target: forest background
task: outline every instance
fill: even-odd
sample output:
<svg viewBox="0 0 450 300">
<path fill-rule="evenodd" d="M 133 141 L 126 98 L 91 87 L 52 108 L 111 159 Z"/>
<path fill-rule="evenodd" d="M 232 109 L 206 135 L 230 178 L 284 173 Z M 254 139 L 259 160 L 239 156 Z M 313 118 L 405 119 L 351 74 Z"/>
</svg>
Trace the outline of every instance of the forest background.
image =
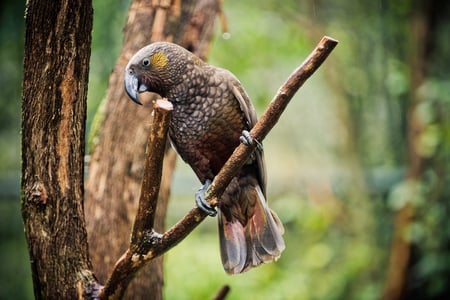
<svg viewBox="0 0 450 300">
<path fill-rule="evenodd" d="M 228 21 L 228 34 L 223 34 L 218 21 L 215 39 L 210 48 L 209 63 L 231 70 L 241 80 L 260 113 L 289 74 L 304 58 L 323 35 L 329 35 L 339 40 L 340 44 L 320 70 L 303 87 L 264 144 L 268 173 L 268 191 L 270 204 L 285 224 L 287 249 L 279 261 L 240 276 L 230 277 L 225 275 L 220 264 L 216 220 L 211 217 L 178 246 L 169 252 L 165 261 L 165 295 L 167 299 L 208 299 L 224 284 L 231 285 L 230 299 L 379 299 L 386 289 L 389 270 L 397 261 L 390 259 L 394 250 L 391 243 L 398 227 L 407 252 L 406 295 L 415 295 L 416 299 L 436 299 L 449 295 L 450 261 L 450 176 L 450 38 L 450 5 L 443 1 L 340 1 L 298 1 L 224 1 L 224 12 Z M 0 299 L 33 299 L 31 275 L 20 213 L 20 110 L 25 3 L 10 0 L 0 3 L 0 262 Z M 94 25 L 88 103 L 88 128 L 92 127 L 94 116 L 105 94 L 108 78 L 120 50 L 123 28 L 130 1 L 94 0 Z M 191 170 L 180 161 L 177 166 L 169 211 L 169 224 L 180 218 L 193 204 L 193 196 L 199 185 Z M 402 219 L 406 211 L 410 218 Z"/>
</svg>

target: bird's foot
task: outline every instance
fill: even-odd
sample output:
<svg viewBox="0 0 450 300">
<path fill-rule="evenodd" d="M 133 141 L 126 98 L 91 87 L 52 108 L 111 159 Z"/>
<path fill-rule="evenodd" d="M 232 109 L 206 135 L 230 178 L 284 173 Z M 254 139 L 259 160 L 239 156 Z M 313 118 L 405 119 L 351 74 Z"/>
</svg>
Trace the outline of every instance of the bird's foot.
<svg viewBox="0 0 450 300">
<path fill-rule="evenodd" d="M 242 134 L 240 137 L 240 141 L 244 144 L 248 146 L 252 146 L 256 145 L 256 146 L 259 151 L 263 151 L 263 145 L 257 140 L 251 137 L 249 131 L 243 129 Z"/>
<path fill-rule="evenodd" d="M 204 185 L 196 192 L 195 196 L 195 200 L 198 207 L 210 216 L 214 217 L 217 213 L 217 211 L 206 201 L 205 196 L 207 190 L 211 183 L 211 181 L 210 180 L 206 180 Z"/>
</svg>

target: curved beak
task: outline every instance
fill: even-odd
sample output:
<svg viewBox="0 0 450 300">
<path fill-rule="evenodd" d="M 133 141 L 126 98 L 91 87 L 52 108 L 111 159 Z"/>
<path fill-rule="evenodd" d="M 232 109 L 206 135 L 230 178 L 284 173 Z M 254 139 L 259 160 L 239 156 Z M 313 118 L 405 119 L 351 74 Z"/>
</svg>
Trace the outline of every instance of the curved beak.
<svg viewBox="0 0 450 300">
<path fill-rule="evenodd" d="M 138 98 L 138 93 L 143 92 L 147 90 L 147 88 L 145 85 L 141 84 L 138 78 L 133 71 L 133 70 L 127 68 L 126 70 L 124 82 L 125 85 L 125 89 L 129 97 L 136 103 L 140 105 L 142 105 Z"/>
</svg>

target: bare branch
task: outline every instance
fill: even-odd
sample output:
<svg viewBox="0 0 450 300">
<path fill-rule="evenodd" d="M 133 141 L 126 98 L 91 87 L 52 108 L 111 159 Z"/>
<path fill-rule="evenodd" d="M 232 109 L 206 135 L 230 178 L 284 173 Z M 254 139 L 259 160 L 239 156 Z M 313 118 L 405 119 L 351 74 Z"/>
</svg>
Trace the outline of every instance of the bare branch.
<svg viewBox="0 0 450 300">
<path fill-rule="evenodd" d="M 225 299 L 225 298 L 228 294 L 230 290 L 230 287 L 227 285 L 225 285 L 221 287 L 221 288 L 215 296 L 214 296 L 213 300 L 221 300 Z"/>
<path fill-rule="evenodd" d="M 261 142 L 278 121 L 281 115 L 292 98 L 298 90 L 311 75 L 318 69 L 338 43 L 335 39 L 325 36 L 302 64 L 294 71 L 280 88 L 268 107 L 250 132 L 250 136 L 254 139 Z M 243 144 L 240 144 L 215 178 L 206 194 L 206 198 L 211 205 L 216 205 L 221 196 L 231 180 L 237 173 L 254 150 L 256 145 L 250 147 Z"/>
<path fill-rule="evenodd" d="M 160 234 L 153 231 L 154 219 L 160 185 L 165 147 L 167 142 L 167 132 L 169 127 L 171 114 L 173 107 L 169 101 L 161 100 L 155 101 L 153 111 L 154 115 L 152 125 L 152 129 L 148 140 L 147 151 L 138 209 L 134 224 L 129 248 L 123 256 L 118 260 L 110 277 L 100 295 L 100 299 L 121 299 L 128 285 L 139 269 L 143 267 L 145 263 L 149 259 L 145 259 L 146 254 L 152 252 L 151 248 L 154 240 L 160 238 Z"/>
<path fill-rule="evenodd" d="M 159 186 L 166 135 L 170 117 L 170 110 L 160 106 L 162 102 L 156 102 L 152 131 L 149 139 L 147 156 L 138 212 L 133 230 L 130 247 L 124 255 L 118 261 L 112 274 L 100 296 L 103 299 L 120 299 L 128 284 L 136 273 L 145 263 L 166 252 L 181 241 L 198 225 L 207 217 L 206 213 L 195 207 L 181 220 L 161 236 L 152 230 Z M 339 42 L 329 37 L 324 37 L 303 63 L 295 70 L 281 87 L 262 116 L 250 132 L 250 136 L 257 141 L 262 141 L 277 122 L 287 105 L 298 90 L 309 77 L 316 71 Z M 227 162 L 215 178 L 207 192 L 206 199 L 211 205 L 215 206 L 229 183 L 252 153 L 256 146 L 249 146 L 241 144 L 235 150 Z"/>
<path fill-rule="evenodd" d="M 132 232 L 131 245 L 140 245 L 145 235 L 150 233 L 146 231 L 153 231 L 154 220 L 161 179 L 164 153 L 167 142 L 167 133 L 173 108 L 172 104 L 166 100 L 156 100 L 154 104 L 153 111 L 154 116 L 152 124 L 152 129 L 148 140 L 146 158 L 144 169 L 144 173 L 141 190 L 138 209 Z"/>
</svg>

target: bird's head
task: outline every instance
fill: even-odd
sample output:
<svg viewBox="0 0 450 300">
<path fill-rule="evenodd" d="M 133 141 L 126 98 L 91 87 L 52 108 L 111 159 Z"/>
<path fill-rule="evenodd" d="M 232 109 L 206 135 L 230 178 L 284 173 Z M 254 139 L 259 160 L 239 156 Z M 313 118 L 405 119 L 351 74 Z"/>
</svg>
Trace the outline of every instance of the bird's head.
<svg viewBox="0 0 450 300">
<path fill-rule="evenodd" d="M 125 70 L 125 77 L 124 81 L 127 94 L 136 103 L 141 104 L 138 98 L 138 94 L 147 91 L 158 93 L 164 98 L 171 88 L 180 83 L 183 79 L 182 75 L 186 73 L 188 62 L 192 60 L 193 54 L 181 47 L 175 44 L 167 42 L 156 42 L 142 48 L 131 58 Z"/>
</svg>

